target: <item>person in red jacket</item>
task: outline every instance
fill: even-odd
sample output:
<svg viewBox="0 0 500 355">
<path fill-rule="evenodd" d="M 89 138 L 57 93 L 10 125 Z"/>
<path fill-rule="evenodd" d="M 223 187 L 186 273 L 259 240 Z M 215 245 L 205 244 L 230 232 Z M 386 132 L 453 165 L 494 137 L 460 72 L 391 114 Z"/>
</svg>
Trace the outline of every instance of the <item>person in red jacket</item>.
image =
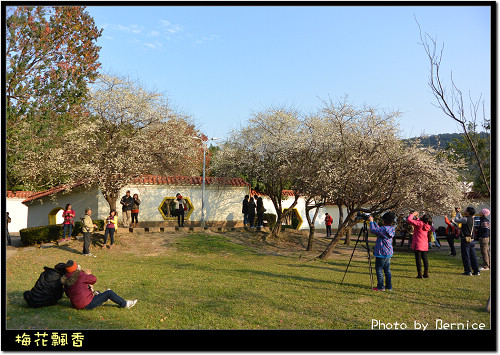
<svg viewBox="0 0 500 355">
<path fill-rule="evenodd" d="M 327 237 L 331 237 L 332 233 L 332 227 L 333 218 L 327 213 L 325 213 L 325 219 L 326 231 L 326 235 Z"/>
<path fill-rule="evenodd" d="M 76 214 L 74 210 L 72 210 L 71 204 L 67 204 L 63 213 L 62 216 L 64 218 L 63 227 L 63 236 L 62 240 L 70 240 L 70 239 L 74 225 L 75 225 L 74 220 Z"/>
<path fill-rule="evenodd" d="M 69 260 L 66 264 L 66 275 L 62 277 L 61 281 L 64 286 L 65 292 L 74 308 L 91 310 L 101 305 L 109 299 L 123 308 L 132 308 L 138 300 L 127 301 L 125 300 L 109 289 L 101 293 L 94 291 L 92 285 L 96 284 L 97 278 L 91 272 L 91 270 L 86 270 L 82 272 L 80 267 L 73 260 Z"/>
</svg>

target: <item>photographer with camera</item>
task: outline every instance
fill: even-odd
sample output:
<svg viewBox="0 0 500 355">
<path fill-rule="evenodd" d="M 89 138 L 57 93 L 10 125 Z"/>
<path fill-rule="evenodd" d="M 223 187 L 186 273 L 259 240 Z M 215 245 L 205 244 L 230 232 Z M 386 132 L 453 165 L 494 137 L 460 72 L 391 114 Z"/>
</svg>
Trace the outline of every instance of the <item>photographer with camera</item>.
<svg viewBox="0 0 500 355">
<path fill-rule="evenodd" d="M 428 264 L 427 253 L 428 253 L 429 239 L 428 234 L 431 229 L 432 219 L 430 215 L 424 214 L 421 219 L 418 219 L 420 213 L 416 211 L 411 211 L 407 219 L 407 222 L 414 227 L 414 231 L 413 236 L 411 247 L 414 250 L 416 262 L 417 272 L 418 273 L 417 278 L 429 278 Z M 422 264 L 422 260 L 424 265 L 424 273 L 422 274 L 421 270 Z"/>
<path fill-rule="evenodd" d="M 137 300 L 125 300 L 110 289 L 103 292 L 98 292 L 94 291 L 93 286 L 97 281 L 97 277 L 93 275 L 89 269 L 82 271 L 81 266 L 72 260 L 68 260 L 66 264 L 66 274 L 61 278 L 61 282 L 64 286 L 64 290 L 74 308 L 81 309 L 91 310 L 101 305 L 105 302 L 109 300 L 119 305 L 119 307 L 128 309 L 132 307 L 136 304 Z"/>
<path fill-rule="evenodd" d="M 473 234 L 474 226 L 474 215 L 476 212 L 474 207 L 467 207 L 463 214 L 463 218 L 460 214 L 460 208 L 456 208 L 457 214 L 453 221 L 456 223 L 461 223 L 461 232 L 460 236 L 461 240 L 461 252 L 464 271 L 462 275 L 470 276 L 472 270 L 472 275 L 480 275 L 479 270 L 478 262 L 475 250 L 475 243 Z"/>
<path fill-rule="evenodd" d="M 392 240 L 395 234 L 395 227 L 393 226 L 395 219 L 395 214 L 392 212 L 387 212 L 382 217 L 385 226 L 379 227 L 372 216 L 368 216 L 368 220 L 370 221 L 370 232 L 376 235 L 377 239 L 375 243 L 374 254 L 376 259 L 375 263 L 375 267 L 377 279 L 377 287 L 372 289 L 379 291 L 392 291 L 392 277 L 390 269 L 390 261 L 393 254 L 393 249 Z M 384 273 L 385 275 L 385 288 L 384 285 Z"/>
</svg>

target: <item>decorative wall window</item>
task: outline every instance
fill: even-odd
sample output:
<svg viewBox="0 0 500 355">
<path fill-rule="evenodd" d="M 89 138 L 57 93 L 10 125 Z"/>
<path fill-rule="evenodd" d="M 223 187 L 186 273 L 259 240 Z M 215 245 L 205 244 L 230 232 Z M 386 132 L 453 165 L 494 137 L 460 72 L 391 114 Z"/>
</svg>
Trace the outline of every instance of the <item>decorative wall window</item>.
<svg viewBox="0 0 500 355">
<path fill-rule="evenodd" d="M 165 220 L 176 220 L 178 215 L 178 207 L 176 203 L 176 197 L 165 197 L 158 208 L 159 211 Z M 189 219 L 194 209 L 189 197 L 183 197 L 186 203 L 187 210 L 185 210 L 184 215 L 184 219 L 187 220 Z"/>
<path fill-rule="evenodd" d="M 291 214 L 287 215 L 282 224 L 286 226 L 290 226 L 294 229 L 300 229 L 302 225 L 303 221 L 297 209 L 293 207 L 293 211 Z M 289 208 L 285 208 L 284 210 L 283 208 L 283 213 L 287 211 L 288 209 Z"/>
<path fill-rule="evenodd" d="M 56 207 L 50 212 L 49 213 L 48 217 L 49 221 L 49 225 L 51 225 L 62 224 L 64 221 L 64 217 L 63 219 L 62 215 L 64 211 L 64 208 L 60 207 Z"/>
</svg>

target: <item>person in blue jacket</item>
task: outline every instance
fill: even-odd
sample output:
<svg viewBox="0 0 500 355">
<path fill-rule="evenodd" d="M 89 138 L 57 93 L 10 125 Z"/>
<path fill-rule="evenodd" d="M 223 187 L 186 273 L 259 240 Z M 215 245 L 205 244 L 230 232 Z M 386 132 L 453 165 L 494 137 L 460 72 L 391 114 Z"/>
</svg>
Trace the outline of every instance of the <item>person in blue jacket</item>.
<svg viewBox="0 0 500 355">
<path fill-rule="evenodd" d="M 378 237 L 375 243 L 374 254 L 376 260 L 375 263 L 375 267 L 377 279 L 377 287 L 372 289 L 379 291 L 392 291 L 392 277 L 390 267 L 390 261 L 393 254 L 393 249 L 392 240 L 395 235 L 395 226 L 393 225 L 395 220 L 395 214 L 392 212 L 387 212 L 382 217 L 384 225 L 379 227 L 371 215 L 369 218 L 370 224 L 370 231 Z M 385 288 L 384 285 L 384 273 L 385 275 Z"/>
</svg>

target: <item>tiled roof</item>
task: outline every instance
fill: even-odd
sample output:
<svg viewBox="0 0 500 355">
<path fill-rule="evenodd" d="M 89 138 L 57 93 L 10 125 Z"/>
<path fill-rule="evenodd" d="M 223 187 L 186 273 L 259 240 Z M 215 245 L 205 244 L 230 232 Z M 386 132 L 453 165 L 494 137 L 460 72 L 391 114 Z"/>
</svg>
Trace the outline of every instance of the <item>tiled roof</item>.
<svg viewBox="0 0 500 355">
<path fill-rule="evenodd" d="M 29 196 L 33 194 L 33 192 L 29 191 L 14 191 L 16 192 L 11 191 L 7 191 L 7 198 L 21 198 L 25 199 L 29 197 Z"/>
<path fill-rule="evenodd" d="M 39 192 L 36 192 L 31 195 L 26 199 L 22 202 L 24 203 L 41 198 L 42 197 L 47 196 L 61 192 L 65 190 L 77 187 L 83 184 L 84 184 L 85 180 L 80 180 L 76 182 L 71 184 L 63 184 L 47 190 Z"/>
<path fill-rule="evenodd" d="M 202 177 L 171 176 L 171 177 L 154 175 L 143 175 L 132 180 L 130 184 L 161 185 L 202 185 L 203 181 Z M 86 180 L 81 180 L 71 184 L 65 184 L 43 191 L 35 193 L 29 196 L 23 203 L 38 199 L 42 197 L 58 193 L 68 189 L 77 187 L 84 184 Z M 205 177 L 205 185 L 216 185 L 218 184 L 228 186 L 251 186 L 243 178 L 231 178 L 209 177 Z"/>
<path fill-rule="evenodd" d="M 283 196 L 292 197 L 296 196 L 295 195 L 293 190 L 283 190 L 282 193 Z M 251 195 L 249 196 L 256 196 L 254 195 L 261 196 L 267 196 L 267 194 L 259 192 L 256 191 L 252 189 L 251 191 Z"/>
<path fill-rule="evenodd" d="M 202 185 L 203 181 L 202 177 L 173 176 L 145 175 L 136 178 L 131 181 L 131 184 L 139 184 L 168 185 Z M 232 178 L 210 177 L 205 177 L 205 185 L 215 185 L 217 184 L 229 186 L 250 186 L 244 179 L 240 178 Z"/>
</svg>

